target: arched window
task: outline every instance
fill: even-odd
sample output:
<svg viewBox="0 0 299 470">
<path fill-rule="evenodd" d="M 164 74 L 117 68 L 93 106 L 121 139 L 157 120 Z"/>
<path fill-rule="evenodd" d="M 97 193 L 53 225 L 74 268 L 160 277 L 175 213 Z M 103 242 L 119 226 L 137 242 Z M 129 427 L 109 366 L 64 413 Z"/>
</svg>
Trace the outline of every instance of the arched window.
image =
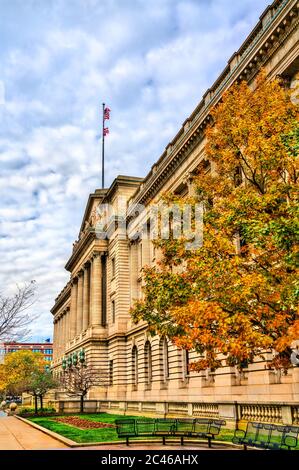
<svg viewBox="0 0 299 470">
<path fill-rule="evenodd" d="M 136 345 L 134 345 L 132 349 L 132 383 L 133 387 L 137 388 L 138 382 L 138 350 Z"/>
<path fill-rule="evenodd" d="M 166 382 L 169 378 L 169 355 L 168 342 L 166 338 L 164 337 L 161 341 L 160 345 L 161 343 L 162 361 L 162 377 L 164 382 Z"/>
<path fill-rule="evenodd" d="M 146 341 L 144 350 L 145 362 L 145 382 L 147 386 L 150 386 L 152 381 L 152 358 L 151 345 L 149 341 Z"/>
</svg>

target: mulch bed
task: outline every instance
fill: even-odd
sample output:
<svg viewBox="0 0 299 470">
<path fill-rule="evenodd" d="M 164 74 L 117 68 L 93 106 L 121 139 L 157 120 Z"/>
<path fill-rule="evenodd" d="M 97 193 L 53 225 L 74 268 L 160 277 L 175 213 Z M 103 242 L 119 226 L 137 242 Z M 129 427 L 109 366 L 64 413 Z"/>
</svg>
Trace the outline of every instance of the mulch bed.
<svg viewBox="0 0 299 470">
<path fill-rule="evenodd" d="M 70 416 L 72 417 L 68 417 L 56 418 L 55 421 L 74 426 L 75 427 L 82 429 L 86 429 L 105 428 L 115 428 L 115 425 L 108 423 L 89 421 L 90 420 Z"/>
</svg>

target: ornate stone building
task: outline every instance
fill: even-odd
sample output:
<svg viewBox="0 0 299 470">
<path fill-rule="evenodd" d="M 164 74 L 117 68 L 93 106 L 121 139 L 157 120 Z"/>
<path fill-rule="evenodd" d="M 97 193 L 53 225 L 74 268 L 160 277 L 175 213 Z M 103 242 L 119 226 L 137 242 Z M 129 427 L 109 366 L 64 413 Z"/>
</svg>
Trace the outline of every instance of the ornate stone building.
<svg viewBox="0 0 299 470">
<path fill-rule="evenodd" d="M 262 66 L 266 69 L 269 79 L 280 75 L 291 85 L 299 66 L 298 0 L 275 0 L 264 12 L 256 26 L 237 52 L 233 54 L 223 72 L 207 92 L 144 179 L 126 176 L 117 176 L 109 189 L 97 190 L 89 196 L 78 240 L 74 244 L 72 254 L 65 267 L 70 273 L 70 280 L 56 299 L 52 312 L 54 319 L 54 352 L 53 369 L 57 374 L 61 369 L 63 358 L 84 348 L 87 362 L 109 373 L 109 386 L 105 388 L 98 387 L 90 391 L 89 398 L 101 401 L 103 407 L 139 412 L 177 413 L 193 415 L 234 417 L 236 412 L 231 403 L 236 402 L 241 403 L 239 411 L 241 417 L 256 417 L 255 403 L 268 404 L 259 414 L 274 421 L 293 422 L 299 419 L 299 408 L 292 405 L 299 400 L 299 368 L 293 368 L 286 377 L 265 369 L 265 363 L 258 361 L 248 367 L 242 377 L 232 368 L 224 367 L 215 374 L 188 372 L 188 363 L 194 358 L 194 354 L 180 351 L 162 338 L 148 336 L 146 323 L 135 325 L 131 322 L 129 310 L 134 300 L 142 295 L 141 269 L 143 265 L 156 263 L 159 256 L 149 239 L 135 237 L 141 226 L 146 228 L 146 211 L 141 212 L 135 209 L 140 204 L 147 206 L 158 200 L 164 191 L 187 193 L 192 185 L 192 175 L 204 157 L 204 129 L 209 120 L 210 109 L 221 98 L 221 94 L 236 80 L 245 79 L 251 84 Z M 108 227 L 109 237 L 105 239 L 98 236 L 96 229 L 97 208 L 98 204 L 111 204 L 115 210 L 115 217 L 111 218 Z M 128 228 L 124 232 L 120 211 L 125 209 Z M 277 402 L 284 402 L 289 404 L 285 410 Z"/>
</svg>

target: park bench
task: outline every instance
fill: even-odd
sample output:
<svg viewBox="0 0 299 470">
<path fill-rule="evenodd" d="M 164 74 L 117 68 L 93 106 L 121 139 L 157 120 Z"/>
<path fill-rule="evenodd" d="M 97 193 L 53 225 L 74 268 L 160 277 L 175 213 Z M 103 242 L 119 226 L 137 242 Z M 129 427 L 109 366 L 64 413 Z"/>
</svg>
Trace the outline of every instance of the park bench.
<svg viewBox="0 0 299 470">
<path fill-rule="evenodd" d="M 284 426 L 273 424 L 269 424 L 257 422 L 248 422 L 245 430 L 236 429 L 234 434 L 233 443 L 243 445 L 245 451 L 247 446 L 272 450 L 283 450 L 285 449 L 290 450 L 297 447 L 299 428 L 298 426 L 291 426 L 286 425 Z"/>
<path fill-rule="evenodd" d="M 183 446 L 184 444 L 184 438 L 199 438 L 208 440 L 208 446 L 211 447 L 211 442 L 220 431 L 222 425 L 226 422 L 218 419 L 195 418 L 195 419 L 158 418 L 154 419 L 146 418 L 129 418 L 127 419 L 115 420 L 116 430 L 119 438 L 125 438 L 128 446 L 130 438 L 145 437 L 162 437 L 163 446 L 165 445 L 166 437 L 179 437 Z"/>
</svg>

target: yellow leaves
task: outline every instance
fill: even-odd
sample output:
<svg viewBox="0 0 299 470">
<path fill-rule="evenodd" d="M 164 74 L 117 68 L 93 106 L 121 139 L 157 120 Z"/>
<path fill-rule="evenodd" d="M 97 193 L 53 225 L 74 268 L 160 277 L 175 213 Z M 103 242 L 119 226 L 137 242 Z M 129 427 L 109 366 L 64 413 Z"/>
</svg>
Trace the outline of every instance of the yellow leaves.
<svg viewBox="0 0 299 470">
<path fill-rule="evenodd" d="M 193 349 L 206 356 L 194 365 L 194 369 L 215 368 L 220 365 L 216 355 L 220 352 L 225 355 L 227 364 L 237 364 L 241 367 L 244 360 L 252 361 L 255 355 L 261 355 L 263 349 L 275 348 L 284 355 L 292 340 L 299 337 L 299 326 L 296 315 L 297 301 L 295 283 L 297 278 L 296 253 L 298 249 L 298 223 L 297 219 L 298 177 L 296 171 L 298 164 L 295 158 L 298 133 L 294 125 L 298 116 L 298 108 L 291 101 L 288 92 L 281 88 L 277 79 L 269 83 L 263 74 L 257 79 L 255 90 L 250 89 L 245 82 L 233 85 L 223 96 L 223 100 L 212 112 L 214 124 L 207 129 L 206 157 L 218 171 L 206 174 L 207 163 L 203 162 L 194 181 L 196 196 L 192 202 L 201 202 L 204 208 L 204 235 L 202 247 L 194 251 L 186 249 L 182 239 L 161 240 L 157 242 L 164 256 L 159 268 L 145 271 L 144 300 L 133 309 L 133 318 L 146 320 L 153 331 L 166 335 L 180 348 Z M 176 259 L 186 267 L 185 271 L 175 273 L 173 269 Z M 175 199 L 178 204 L 184 204 L 184 200 L 176 194 Z M 164 201 L 174 201 L 173 195 L 166 195 Z M 236 182 L 236 173 L 241 177 Z"/>
<path fill-rule="evenodd" d="M 0 379 L 2 379 L 2 387 L 5 389 L 15 390 L 22 386 L 26 381 L 32 372 L 38 370 L 43 371 L 45 366 L 45 362 L 42 354 L 38 353 L 34 353 L 31 351 L 22 350 L 16 352 L 10 353 L 5 356 L 2 372 Z"/>
</svg>

